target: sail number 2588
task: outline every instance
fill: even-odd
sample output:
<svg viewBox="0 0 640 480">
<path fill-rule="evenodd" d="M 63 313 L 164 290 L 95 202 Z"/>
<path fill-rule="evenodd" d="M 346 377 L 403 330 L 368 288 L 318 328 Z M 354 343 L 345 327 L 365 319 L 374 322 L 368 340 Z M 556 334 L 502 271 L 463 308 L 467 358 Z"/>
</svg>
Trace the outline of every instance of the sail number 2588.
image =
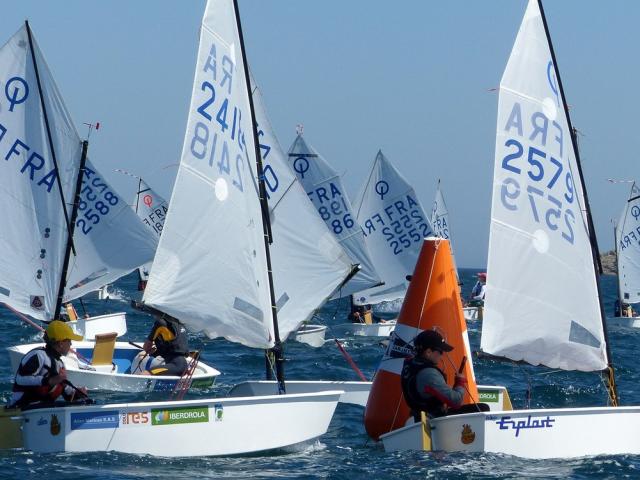
<svg viewBox="0 0 640 480">
<path fill-rule="evenodd" d="M 527 183 L 526 192 L 529 202 L 531 216 L 536 223 L 545 224 L 549 230 L 555 231 L 559 230 L 563 239 L 572 244 L 574 243 L 574 227 L 576 219 L 573 210 L 568 207 L 563 211 L 563 199 L 568 206 L 574 203 L 575 195 L 572 175 L 570 171 L 564 171 L 563 163 L 545 152 L 530 145 L 525 153 L 525 149 L 519 141 L 514 139 L 508 139 L 504 146 L 513 150 L 503 158 L 501 165 L 502 169 L 517 175 L 519 177 L 510 176 L 505 178 L 502 183 L 500 197 L 502 205 L 509 211 L 516 211 L 518 207 L 517 201 L 523 192 L 518 177 Z M 553 187 L 564 186 L 563 192 L 555 193 Z"/>
</svg>

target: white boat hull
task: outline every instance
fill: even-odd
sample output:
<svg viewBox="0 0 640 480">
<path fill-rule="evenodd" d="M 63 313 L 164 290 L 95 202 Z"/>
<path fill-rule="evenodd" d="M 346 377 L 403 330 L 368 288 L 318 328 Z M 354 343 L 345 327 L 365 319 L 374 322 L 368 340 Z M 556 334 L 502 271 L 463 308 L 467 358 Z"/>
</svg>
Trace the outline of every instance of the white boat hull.
<svg viewBox="0 0 640 480">
<path fill-rule="evenodd" d="M 358 405 L 363 407 L 366 406 L 372 382 L 352 381 L 322 381 L 324 380 L 312 381 L 285 380 L 287 393 L 291 394 L 319 392 L 329 390 L 344 390 L 339 400 L 340 403 L 344 403 Z M 247 381 L 234 386 L 228 396 L 254 396 L 271 395 L 277 392 L 277 382 L 265 380 L 263 381 Z"/>
<path fill-rule="evenodd" d="M 608 326 L 612 326 L 632 328 L 640 328 L 640 317 L 607 317 L 606 321 Z"/>
<path fill-rule="evenodd" d="M 325 335 L 327 327 L 323 325 L 303 324 L 295 333 L 293 339 L 298 342 L 304 343 L 317 348 L 323 346 L 325 342 Z"/>
<path fill-rule="evenodd" d="M 640 407 L 601 407 L 596 408 L 547 409 L 476 413 L 437 418 L 430 421 L 432 449 L 450 452 L 484 452 L 499 453 L 534 459 L 565 458 L 600 455 L 627 454 L 640 454 L 640 443 L 637 439 L 637 433 L 640 429 Z M 422 449 L 422 423 L 416 423 L 381 436 L 386 451 Z"/>
<path fill-rule="evenodd" d="M 213 456 L 246 454 L 283 448 L 314 439 L 326 433 L 342 391 L 332 391 L 313 394 L 180 401 L 174 402 L 156 402 L 65 407 L 30 410 L 22 412 L 24 448 L 37 453 L 113 451 L 169 457 Z"/>
<path fill-rule="evenodd" d="M 321 380 L 311 381 L 287 380 L 286 385 L 287 393 L 309 393 L 323 391 L 329 389 L 335 389 L 344 391 L 340 398 L 340 403 L 346 403 L 366 407 L 372 383 L 368 381 L 325 381 Z M 481 402 L 486 403 L 494 411 L 499 411 L 511 409 L 511 403 L 506 388 L 502 386 L 493 386 L 479 385 L 478 390 Z M 251 396 L 270 395 L 276 393 L 278 387 L 275 381 L 262 380 L 260 381 L 249 381 L 241 383 L 233 387 L 229 394 L 231 396 Z"/>
<path fill-rule="evenodd" d="M 370 324 L 360 323 L 350 323 L 340 324 L 335 327 L 336 331 L 342 335 L 376 337 L 388 337 L 395 328 L 396 324 L 396 320 L 390 320 L 383 323 L 374 323 Z"/>
<path fill-rule="evenodd" d="M 95 335 L 115 332 L 119 338 L 127 332 L 126 316 L 126 312 L 119 312 L 86 318 L 80 318 L 77 320 L 69 323 L 77 334 L 82 335 L 84 340 L 95 340 Z"/>
<path fill-rule="evenodd" d="M 146 375 L 126 373 L 130 372 L 131 360 L 141 350 L 125 342 L 116 342 L 114 357 L 114 365 L 100 366 L 94 366 L 95 370 L 87 369 L 83 362 L 79 362 L 77 357 L 72 354 L 62 358 L 67 372 L 67 377 L 70 382 L 79 387 L 83 386 L 90 390 L 98 390 L 127 392 L 172 391 L 181 377 L 164 375 Z M 199 361 L 188 388 L 207 388 L 212 386 L 216 377 L 220 374 L 218 370 Z M 11 347 L 8 350 L 13 371 L 17 370 L 20 361 L 27 352 L 45 344 L 31 344 Z M 72 348 L 85 358 L 90 361 L 94 342 L 72 342 Z"/>
</svg>

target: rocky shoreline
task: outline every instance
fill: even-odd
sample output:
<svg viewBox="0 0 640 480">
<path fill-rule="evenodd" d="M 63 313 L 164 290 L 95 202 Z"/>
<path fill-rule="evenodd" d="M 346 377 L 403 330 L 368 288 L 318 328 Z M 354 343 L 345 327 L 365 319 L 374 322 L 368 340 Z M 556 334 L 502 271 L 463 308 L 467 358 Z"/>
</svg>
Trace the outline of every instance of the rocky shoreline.
<svg viewBox="0 0 640 480">
<path fill-rule="evenodd" d="M 615 252 L 613 251 L 606 252 L 601 254 L 601 261 L 604 274 L 613 275 L 617 275 L 617 269 Z"/>
</svg>

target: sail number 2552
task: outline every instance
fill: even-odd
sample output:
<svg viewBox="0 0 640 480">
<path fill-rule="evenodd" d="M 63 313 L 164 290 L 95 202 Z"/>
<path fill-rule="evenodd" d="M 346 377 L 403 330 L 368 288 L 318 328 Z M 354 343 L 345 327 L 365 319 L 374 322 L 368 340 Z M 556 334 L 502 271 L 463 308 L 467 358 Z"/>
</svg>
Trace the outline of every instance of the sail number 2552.
<svg viewBox="0 0 640 480">
<path fill-rule="evenodd" d="M 526 150 L 518 140 L 508 139 L 504 145 L 512 151 L 504 157 L 501 163 L 502 169 L 516 175 L 506 177 L 502 182 L 500 197 L 502 205 L 509 211 L 518 211 L 518 199 L 524 192 L 527 196 L 531 215 L 535 222 L 546 226 L 551 231 L 559 231 L 563 239 L 572 244 L 574 243 L 574 227 L 576 219 L 573 211 L 569 206 L 574 203 L 575 193 L 571 171 L 564 171 L 563 163 L 540 149 L 530 146 Z M 524 180 L 526 188 L 521 188 L 521 183 L 518 179 Z M 563 212 L 563 200 L 567 206 Z M 557 187 L 563 187 L 559 193 Z"/>
</svg>

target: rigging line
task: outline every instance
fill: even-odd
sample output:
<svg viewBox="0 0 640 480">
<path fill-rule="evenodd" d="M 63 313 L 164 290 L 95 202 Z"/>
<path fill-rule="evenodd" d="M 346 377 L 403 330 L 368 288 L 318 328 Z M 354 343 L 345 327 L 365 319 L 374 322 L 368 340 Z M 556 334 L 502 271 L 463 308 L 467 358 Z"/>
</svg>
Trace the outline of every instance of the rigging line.
<svg viewBox="0 0 640 480">
<path fill-rule="evenodd" d="M 356 220 L 360 214 L 360 212 L 364 203 L 364 195 L 366 192 L 371 181 L 376 165 L 378 161 L 378 156 L 377 154 L 375 158 L 367 180 L 362 190 L 362 198 L 359 194 L 356 200 L 360 201 L 360 205 L 358 207 L 356 214 Z M 379 150 L 379 153 L 382 154 L 381 150 Z"/>
<path fill-rule="evenodd" d="M 40 332 L 45 333 L 45 329 L 41 326 L 32 321 L 25 315 L 20 312 L 5 302 L 4 305 L 17 315 L 21 320 L 34 328 Z M 70 351 L 72 352 L 81 360 L 89 365 L 92 363 L 86 358 L 82 355 L 75 349 L 71 346 Z"/>
<path fill-rule="evenodd" d="M 470 391 L 468 387 L 468 384 L 465 382 L 463 386 L 466 392 L 469 396 L 479 412 L 483 412 L 482 411 L 479 406 L 479 402 L 476 401 Z M 445 357 L 453 368 L 454 372 L 457 372 L 457 367 L 454 365 L 452 360 L 448 353 L 449 352 L 443 352 Z"/>
<path fill-rule="evenodd" d="M 404 398 L 404 392 L 401 391 L 399 402 L 397 403 L 393 418 L 389 425 L 389 430 L 387 431 L 391 431 L 393 426 L 395 423 L 397 419 L 399 412 L 400 407 L 403 402 L 406 403 L 405 399 Z"/>
<path fill-rule="evenodd" d="M 434 242 L 435 249 L 433 257 L 432 263 L 429 274 L 427 285 L 420 312 L 419 316 L 418 325 L 415 330 L 420 330 L 420 325 L 424 311 L 427 299 L 429 289 L 433 275 L 434 268 L 438 250 L 442 239 L 436 239 Z M 390 427 L 394 425 L 398 415 L 401 403 L 404 401 L 404 395 L 402 391 L 399 400 L 396 406 L 396 408 Z"/>
<path fill-rule="evenodd" d="M 355 362 L 345 349 L 338 339 L 334 337 L 334 340 L 342 354 L 352 368 L 364 383 L 368 381 L 362 372 L 358 367 Z"/>
<path fill-rule="evenodd" d="M 417 329 L 420 329 L 420 325 L 426 304 L 431 281 L 433 277 L 433 273 L 435 266 L 436 259 L 441 240 L 439 237 L 434 242 L 435 251 L 434 252 L 432 263 L 429 274 L 425 295 L 424 295 L 419 317 Z"/>
</svg>

